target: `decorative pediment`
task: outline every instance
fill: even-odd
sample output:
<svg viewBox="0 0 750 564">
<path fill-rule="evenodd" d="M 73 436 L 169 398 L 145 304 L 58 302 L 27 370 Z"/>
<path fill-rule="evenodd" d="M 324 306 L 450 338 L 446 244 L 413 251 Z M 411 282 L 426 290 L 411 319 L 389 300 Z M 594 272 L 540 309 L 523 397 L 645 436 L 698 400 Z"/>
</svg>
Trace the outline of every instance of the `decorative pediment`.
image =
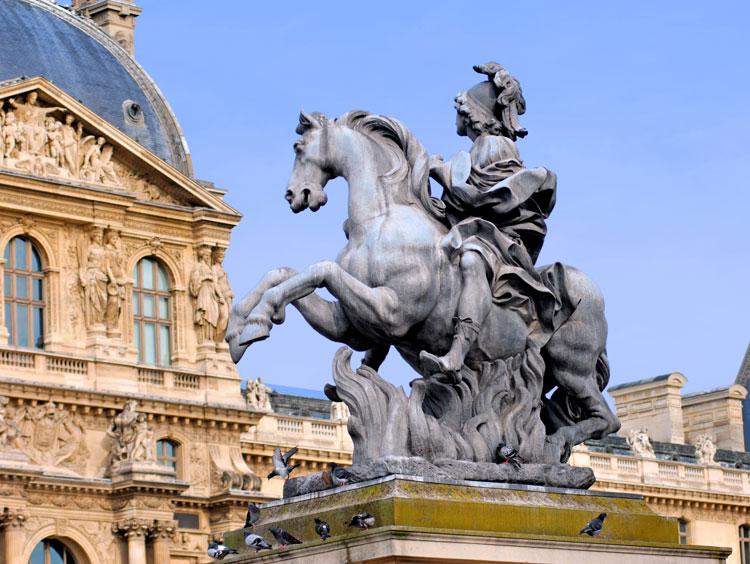
<svg viewBox="0 0 750 564">
<path fill-rule="evenodd" d="M 206 208 L 234 214 L 238 213 L 194 180 L 186 177 L 44 78 L 37 78 L 0 84 L 0 172 L 6 170 L 27 175 L 98 187 L 131 194 L 140 201 Z M 133 113 L 137 122 L 138 107 L 123 110 Z"/>
</svg>

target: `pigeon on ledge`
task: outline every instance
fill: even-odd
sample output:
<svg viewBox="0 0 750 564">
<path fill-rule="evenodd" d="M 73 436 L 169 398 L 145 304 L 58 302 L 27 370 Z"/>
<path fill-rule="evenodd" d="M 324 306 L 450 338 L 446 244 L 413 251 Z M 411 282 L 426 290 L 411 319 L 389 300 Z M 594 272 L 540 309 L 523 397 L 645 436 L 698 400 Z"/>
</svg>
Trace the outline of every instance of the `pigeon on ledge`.
<svg viewBox="0 0 750 564">
<path fill-rule="evenodd" d="M 261 550 L 270 550 L 272 547 L 263 537 L 254 533 L 247 533 L 245 536 L 245 543 L 249 548 L 254 549 L 257 553 Z"/>
<path fill-rule="evenodd" d="M 607 515 L 606 513 L 600 513 L 598 517 L 595 518 L 588 522 L 586 526 L 578 534 L 586 534 L 592 537 L 599 535 L 601 532 L 603 527 L 604 521 Z"/>
<path fill-rule="evenodd" d="M 282 529 L 277 527 L 271 527 L 269 530 L 273 535 L 277 542 L 281 550 L 285 549 L 287 545 L 294 544 L 302 544 L 302 542 L 289 533 Z"/>
<path fill-rule="evenodd" d="M 351 521 L 348 526 L 351 527 L 356 527 L 361 529 L 366 530 L 375 526 L 375 517 L 371 514 L 367 512 L 363 512 L 357 514 L 352 517 Z"/>
<path fill-rule="evenodd" d="M 314 518 L 315 524 L 315 531 L 324 541 L 330 538 L 330 527 L 328 523 L 316 517 Z"/>
<path fill-rule="evenodd" d="M 209 543 L 207 553 L 210 558 L 217 560 L 223 560 L 227 555 L 234 554 L 239 554 L 236 550 L 228 547 L 223 544 L 216 542 Z"/>
</svg>

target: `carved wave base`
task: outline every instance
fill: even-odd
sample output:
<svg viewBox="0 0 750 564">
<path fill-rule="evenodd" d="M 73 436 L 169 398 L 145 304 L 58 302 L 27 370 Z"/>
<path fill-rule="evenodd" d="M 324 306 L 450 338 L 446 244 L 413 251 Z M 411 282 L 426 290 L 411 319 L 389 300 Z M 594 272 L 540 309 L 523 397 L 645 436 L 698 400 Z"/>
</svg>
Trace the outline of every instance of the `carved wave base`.
<svg viewBox="0 0 750 564">
<path fill-rule="evenodd" d="M 362 479 L 398 474 L 426 477 L 530 484 L 572 488 L 588 488 L 594 481 L 591 471 L 574 469 L 562 463 L 570 446 L 550 443 L 541 415 L 541 398 L 545 365 L 539 351 L 531 349 L 520 355 L 461 369 L 458 383 L 440 375 L 414 380 L 409 395 L 383 378 L 373 369 L 363 365 L 355 371 L 350 368 L 352 350 L 342 346 L 335 355 L 333 366 L 334 386 L 326 386 L 326 394 L 331 400 L 343 402 L 351 412 L 348 422 L 348 430 L 353 442 L 353 464 Z M 501 442 L 516 447 L 524 463 L 520 469 L 496 463 L 496 449 Z"/>
<path fill-rule="evenodd" d="M 419 457 L 387 457 L 364 465 L 356 465 L 348 468 L 353 478 L 350 483 L 357 483 L 393 475 L 415 477 L 427 480 L 465 481 L 530 485 L 571 489 L 588 489 L 595 481 L 594 472 L 589 468 L 575 467 L 565 464 L 526 464 L 517 469 L 508 464 L 481 463 L 452 460 L 436 460 L 433 464 Z M 288 498 L 333 489 L 334 486 L 327 471 L 323 471 L 296 478 L 290 478 L 284 483 L 283 497 Z"/>
</svg>

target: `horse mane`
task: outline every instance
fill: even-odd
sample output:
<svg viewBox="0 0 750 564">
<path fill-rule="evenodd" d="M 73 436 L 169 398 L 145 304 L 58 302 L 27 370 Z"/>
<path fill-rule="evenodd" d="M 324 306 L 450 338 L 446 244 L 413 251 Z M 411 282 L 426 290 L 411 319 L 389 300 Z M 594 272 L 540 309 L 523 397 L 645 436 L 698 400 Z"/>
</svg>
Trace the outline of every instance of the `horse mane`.
<svg viewBox="0 0 750 564">
<path fill-rule="evenodd" d="M 402 153 L 409 168 L 409 192 L 410 200 L 421 205 L 428 213 L 440 220 L 445 220 L 445 205 L 443 201 L 431 195 L 429 179 L 429 155 L 423 146 L 411 132 L 397 119 L 374 114 L 361 110 L 355 110 L 345 113 L 334 121 L 335 125 L 343 125 L 348 127 L 378 141 L 383 141 L 395 147 Z"/>
</svg>

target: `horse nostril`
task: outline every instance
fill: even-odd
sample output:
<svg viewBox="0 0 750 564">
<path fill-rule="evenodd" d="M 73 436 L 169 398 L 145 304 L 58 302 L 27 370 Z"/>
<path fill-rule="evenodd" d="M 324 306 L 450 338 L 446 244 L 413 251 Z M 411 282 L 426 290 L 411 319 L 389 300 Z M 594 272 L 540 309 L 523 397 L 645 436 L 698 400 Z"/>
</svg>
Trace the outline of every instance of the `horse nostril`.
<svg viewBox="0 0 750 564">
<path fill-rule="evenodd" d="M 311 193 L 311 190 L 306 188 L 302 190 L 303 200 L 303 201 L 306 206 L 309 202 L 310 197 Z"/>
<path fill-rule="evenodd" d="M 290 204 L 292 203 L 293 199 L 293 194 L 291 190 L 289 189 L 288 189 L 285 194 L 285 200 Z"/>
</svg>

